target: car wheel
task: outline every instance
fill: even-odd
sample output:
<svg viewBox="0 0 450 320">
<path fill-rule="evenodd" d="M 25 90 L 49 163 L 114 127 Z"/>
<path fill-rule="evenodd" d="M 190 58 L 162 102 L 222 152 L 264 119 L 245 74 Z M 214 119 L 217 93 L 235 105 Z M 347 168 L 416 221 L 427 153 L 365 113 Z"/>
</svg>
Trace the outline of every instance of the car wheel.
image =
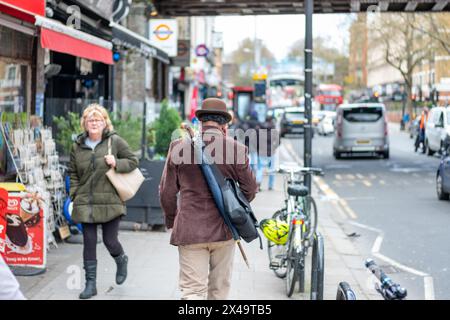
<svg viewBox="0 0 450 320">
<path fill-rule="evenodd" d="M 341 159 L 341 153 L 340 153 L 335 150 L 334 150 L 333 154 L 336 160 Z"/>
<path fill-rule="evenodd" d="M 446 193 L 443 188 L 443 182 L 441 174 L 440 175 L 439 171 L 436 177 L 436 186 L 437 196 L 439 200 L 449 200 L 449 193 Z"/>
<path fill-rule="evenodd" d="M 435 152 L 431 150 L 429 146 L 428 140 L 426 140 L 425 147 L 425 151 L 428 156 L 432 156 L 434 153 Z"/>
<path fill-rule="evenodd" d="M 441 141 L 440 147 L 439 151 L 438 151 L 440 155 L 443 155 L 445 151 L 445 145 L 443 141 Z"/>
</svg>

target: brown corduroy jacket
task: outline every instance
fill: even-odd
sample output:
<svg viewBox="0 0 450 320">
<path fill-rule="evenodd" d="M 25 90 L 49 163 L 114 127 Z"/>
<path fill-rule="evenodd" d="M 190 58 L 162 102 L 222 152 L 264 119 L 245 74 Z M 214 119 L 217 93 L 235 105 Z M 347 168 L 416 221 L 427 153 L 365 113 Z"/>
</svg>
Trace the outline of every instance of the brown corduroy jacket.
<svg viewBox="0 0 450 320">
<path fill-rule="evenodd" d="M 160 183 L 160 201 L 165 217 L 165 223 L 168 229 L 173 228 L 170 241 L 172 245 L 181 245 L 222 241 L 232 239 L 231 233 L 219 213 L 211 193 L 198 164 L 194 162 L 194 149 L 191 144 L 191 140 L 187 138 L 182 138 L 171 143 Z M 248 151 L 244 145 L 225 135 L 219 130 L 213 127 L 203 127 L 203 139 L 206 145 L 205 152 L 215 149 L 211 154 L 223 176 L 232 178 L 239 183 L 241 190 L 249 201 L 253 200 L 257 191 L 257 186 L 254 175 L 249 166 Z"/>
</svg>

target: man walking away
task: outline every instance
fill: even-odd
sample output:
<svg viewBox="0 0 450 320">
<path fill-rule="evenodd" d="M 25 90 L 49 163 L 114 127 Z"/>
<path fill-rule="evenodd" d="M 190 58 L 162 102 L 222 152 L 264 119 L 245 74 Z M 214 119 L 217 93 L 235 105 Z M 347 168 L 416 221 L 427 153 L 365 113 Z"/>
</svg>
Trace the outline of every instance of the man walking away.
<svg viewBox="0 0 450 320">
<path fill-rule="evenodd" d="M 170 240 L 171 245 L 178 246 L 179 256 L 179 285 L 182 295 L 182 299 L 227 299 L 230 288 L 235 244 L 230 231 L 219 212 L 199 166 L 194 160 L 194 149 L 189 138 L 181 138 L 171 143 L 162 177 L 160 183 L 160 199 L 165 217 L 165 224 L 168 229 L 173 229 Z M 254 176 L 249 167 L 247 148 L 227 135 L 227 126 L 231 119 L 231 115 L 227 112 L 226 105 L 221 99 L 209 98 L 204 100 L 202 108 L 196 111 L 196 115 L 201 123 L 201 136 L 206 146 L 204 152 L 211 157 L 224 177 L 229 177 L 238 182 L 241 190 L 250 202 L 255 196 L 257 187 Z"/>
</svg>

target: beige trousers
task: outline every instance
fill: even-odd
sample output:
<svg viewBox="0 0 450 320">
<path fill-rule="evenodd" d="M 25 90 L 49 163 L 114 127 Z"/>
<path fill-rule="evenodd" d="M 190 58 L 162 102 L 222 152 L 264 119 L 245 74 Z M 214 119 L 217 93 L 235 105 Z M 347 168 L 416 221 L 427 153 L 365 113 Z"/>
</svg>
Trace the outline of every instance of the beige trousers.
<svg viewBox="0 0 450 320">
<path fill-rule="evenodd" d="M 181 300 L 222 300 L 227 299 L 230 288 L 235 245 L 234 240 L 186 245 L 178 245 L 180 270 L 179 277 L 179 285 L 182 295 Z"/>
</svg>

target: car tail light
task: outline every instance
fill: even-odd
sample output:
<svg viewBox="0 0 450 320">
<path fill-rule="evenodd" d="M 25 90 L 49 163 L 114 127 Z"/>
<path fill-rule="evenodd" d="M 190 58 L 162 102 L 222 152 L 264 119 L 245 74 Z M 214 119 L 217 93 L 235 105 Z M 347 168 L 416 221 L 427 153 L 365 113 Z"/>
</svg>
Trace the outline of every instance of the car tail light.
<svg viewBox="0 0 450 320">
<path fill-rule="evenodd" d="M 342 116 L 342 112 L 338 111 L 337 116 L 337 123 L 336 121 L 337 127 L 337 134 L 338 138 L 342 138 L 342 133 L 343 123 Z"/>
<path fill-rule="evenodd" d="M 385 116 L 384 119 L 384 134 L 386 138 L 388 135 L 388 125 L 387 116 Z"/>
</svg>

